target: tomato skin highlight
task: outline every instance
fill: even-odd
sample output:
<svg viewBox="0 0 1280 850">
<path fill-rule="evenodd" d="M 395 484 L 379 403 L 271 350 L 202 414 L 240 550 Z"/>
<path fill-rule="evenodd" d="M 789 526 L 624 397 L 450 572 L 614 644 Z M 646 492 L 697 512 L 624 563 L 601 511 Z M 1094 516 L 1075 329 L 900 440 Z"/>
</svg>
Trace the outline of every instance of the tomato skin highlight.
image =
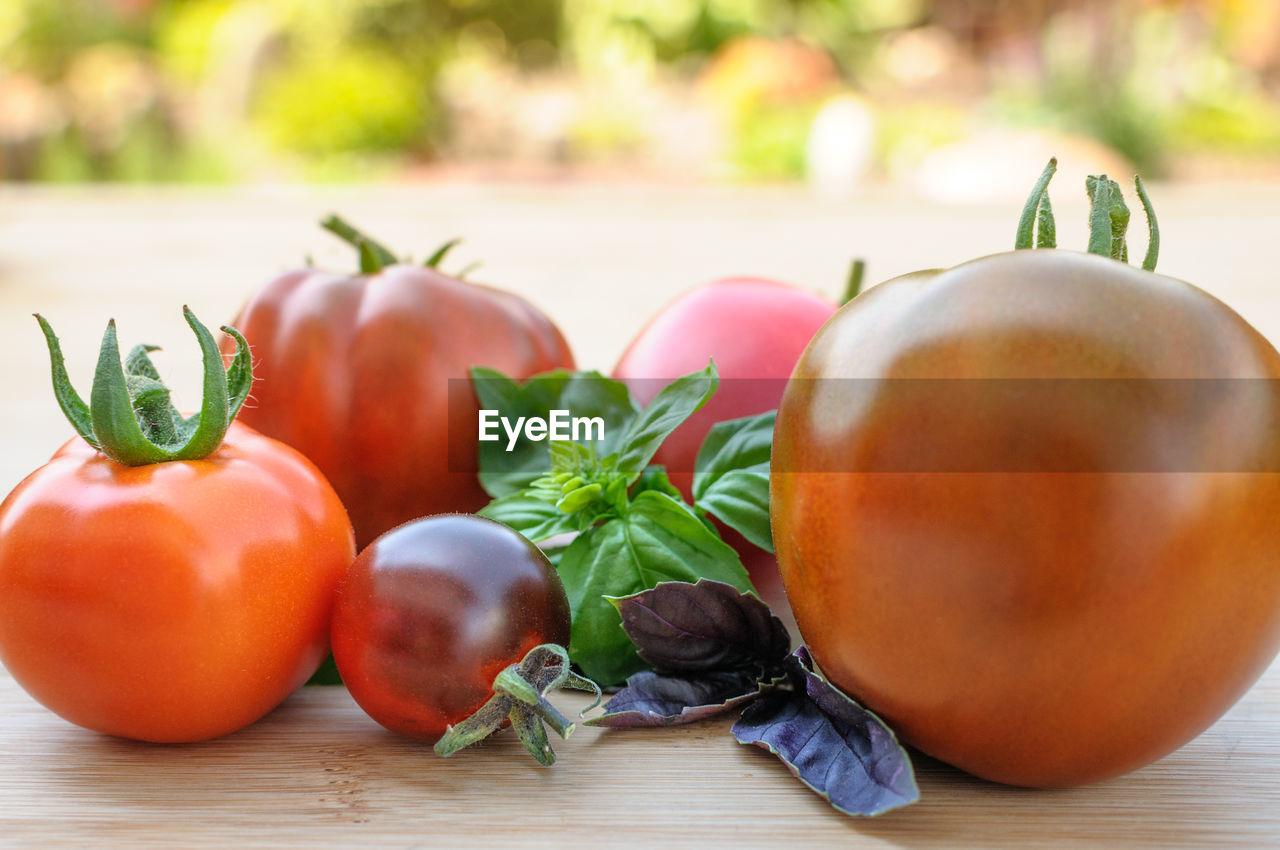
<svg viewBox="0 0 1280 850">
<path fill-rule="evenodd" d="M 455 279 L 430 268 L 393 264 L 371 275 L 342 275 L 306 269 L 285 273 L 254 294 L 233 322 L 253 346 L 257 384 L 239 417 L 249 425 L 302 451 L 325 473 L 348 508 L 361 548 L 382 533 L 410 519 L 441 512 L 477 510 L 489 501 L 476 479 L 475 439 L 478 405 L 468 385 L 451 387 L 450 379 L 468 380 L 471 366 L 488 366 L 520 380 L 557 367 L 573 368 L 574 360 L 561 334 L 544 314 L 515 294 Z M 449 441 L 451 423 L 454 432 L 473 439 Z"/>
<path fill-rule="evenodd" d="M 334 588 L 354 556 L 354 539 L 344 508 L 319 471 L 297 451 L 233 422 L 221 447 L 206 459 L 127 467 L 106 458 L 78 437 L 65 444 L 46 465 L 26 478 L 0 506 L 0 662 L 35 699 L 70 722 L 106 734 L 153 742 L 191 742 L 227 735 L 259 719 L 302 685 L 325 657 Z"/>
<path fill-rule="evenodd" d="M 801 632 L 826 676 L 887 721 L 903 740 L 948 763 L 990 780 L 1028 786 L 1066 786 L 1101 780 L 1136 769 L 1182 746 L 1221 716 L 1265 670 L 1280 647 L 1280 539 L 1273 522 L 1280 505 L 1280 473 L 1276 461 L 1280 428 L 1280 354 L 1233 311 L 1188 284 L 1105 259 L 1060 251 L 1018 251 L 885 282 L 848 304 L 815 338 L 798 364 L 779 414 L 773 454 L 772 519 L 782 577 Z M 1139 398 L 1122 416 L 1147 428 L 1144 451 L 1182 462 L 1137 472 L 1107 439 L 1123 412 L 1082 407 L 1075 416 L 1016 405 L 987 409 L 983 417 L 891 405 L 870 391 L 865 405 L 824 404 L 823 381 L 911 378 L 1254 378 L 1267 392 L 1228 396 L 1227 406 L 1213 411 L 1144 408 Z M 1003 446 L 1026 432 L 1047 437 L 1062 457 L 1074 451 L 1117 471 L 999 471 Z M 963 445 L 971 471 L 864 471 L 867 457 L 951 460 Z M 1211 413 L 1219 438 L 1188 442 Z M 1238 463 L 1214 466 L 1203 457 L 1223 450 Z"/>
<path fill-rule="evenodd" d="M 492 694 L 494 677 L 509 665 L 519 662 L 533 648 L 544 643 L 568 644 L 570 611 L 563 586 L 544 554 L 522 536 L 499 523 L 472 515 L 446 514 L 416 520 L 385 533 L 360 553 L 339 587 L 332 628 L 333 656 L 346 686 L 359 706 L 384 728 L 411 738 L 431 742 L 482 706 Z"/>
</svg>

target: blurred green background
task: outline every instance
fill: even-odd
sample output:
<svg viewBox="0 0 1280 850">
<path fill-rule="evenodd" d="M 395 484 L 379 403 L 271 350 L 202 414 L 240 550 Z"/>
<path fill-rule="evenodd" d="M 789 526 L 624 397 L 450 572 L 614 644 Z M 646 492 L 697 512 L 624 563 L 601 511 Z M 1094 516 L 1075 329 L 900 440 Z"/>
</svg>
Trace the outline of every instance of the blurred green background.
<svg viewBox="0 0 1280 850">
<path fill-rule="evenodd" d="M 1046 148 L 1158 177 L 1280 176 L 1280 3 L 1270 0 L 1083 2 L 1079 0 L 270 0 L 4 0 L 0 5 L 0 178 L 11 181 L 119 181 L 406 180 L 441 174 L 489 177 L 617 175 L 680 179 L 811 180 L 818 188 L 845 191 L 867 180 L 941 181 L 960 194 L 980 192 L 964 175 L 1025 148 L 1031 162 Z"/>
</svg>

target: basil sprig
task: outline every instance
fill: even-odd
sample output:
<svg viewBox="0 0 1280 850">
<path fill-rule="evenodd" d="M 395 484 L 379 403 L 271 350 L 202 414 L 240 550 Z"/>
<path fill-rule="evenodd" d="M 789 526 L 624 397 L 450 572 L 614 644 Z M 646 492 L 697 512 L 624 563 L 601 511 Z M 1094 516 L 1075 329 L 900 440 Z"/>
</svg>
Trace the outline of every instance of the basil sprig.
<svg viewBox="0 0 1280 850">
<path fill-rule="evenodd" d="M 774 413 L 718 424 L 709 435 L 699 456 L 694 488 L 702 496 L 690 506 L 651 460 L 664 440 L 714 395 L 720 381 L 713 362 L 704 369 L 675 379 L 641 410 L 622 383 L 593 372 L 548 372 L 520 384 L 489 369 L 472 369 L 472 379 L 482 408 L 497 410 L 504 418 L 548 417 L 554 409 L 570 410 L 575 417 L 599 416 L 605 423 L 603 439 L 551 442 L 519 439 L 509 452 L 500 442 L 480 442 L 480 483 L 496 498 L 479 513 L 508 525 L 538 544 L 568 534 L 577 535 L 554 558 L 569 597 L 572 619 L 570 656 L 587 676 L 608 687 L 647 667 L 623 629 L 612 599 L 633 595 L 661 582 L 712 579 L 746 592 L 753 588 L 737 553 L 722 540 L 707 514 L 713 515 L 757 544 L 771 548 L 767 503 L 767 469 Z"/>
</svg>

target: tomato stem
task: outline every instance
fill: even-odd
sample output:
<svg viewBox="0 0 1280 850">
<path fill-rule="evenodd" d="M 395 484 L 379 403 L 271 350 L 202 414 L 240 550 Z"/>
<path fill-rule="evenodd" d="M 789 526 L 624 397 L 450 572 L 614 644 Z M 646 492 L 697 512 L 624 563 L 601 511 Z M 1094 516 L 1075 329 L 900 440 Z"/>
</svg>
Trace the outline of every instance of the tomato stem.
<svg viewBox="0 0 1280 850">
<path fill-rule="evenodd" d="M 1047 188 L 1057 168 L 1056 158 L 1051 158 L 1034 185 L 1021 213 L 1015 239 L 1015 250 L 1030 249 L 1033 245 L 1037 223 L 1041 222 L 1041 235 L 1045 233 L 1043 221 L 1048 220 L 1048 242 L 1054 241 L 1054 224 L 1051 210 L 1048 206 Z M 1042 244 L 1037 247 L 1056 247 Z"/>
<path fill-rule="evenodd" d="M 1135 175 L 1135 188 L 1142 205 L 1148 226 L 1148 247 L 1142 264 L 1142 268 L 1149 271 L 1154 271 L 1158 259 L 1160 243 L 1159 227 L 1152 204 L 1140 176 Z"/>
<path fill-rule="evenodd" d="M 863 258 L 855 258 L 852 262 L 847 276 L 845 290 L 840 304 L 848 303 L 860 294 L 864 280 L 866 263 Z"/>
<path fill-rule="evenodd" d="M 536 688 L 522 675 L 518 666 L 513 664 L 501 671 L 494 680 L 493 687 L 496 693 L 504 694 L 528 705 L 537 705 L 542 697 Z"/>
<path fill-rule="evenodd" d="M 438 269 L 439 265 L 448 253 L 462 241 L 461 237 L 456 237 L 447 241 L 443 244 L 429 257 L 424 262 L 424 266 L 433 269 Z M 463 275 L 459 273 L 458 277 L 461 278 Z"/>
<path fill-rule="evenodd" d="M 450 726 L 444 735 L 434 746 L 435 752 L 442 757 L 447 757 L 464 748 L 482 740 L 498 729 L 509 715 L 511 710 L 510 697 L 494 694 L 480 709 L 458 724 Z"/>
<path fill-rule="evenodd" d="M 235 329 L 223 326 L 222 330 L 236 340 L 236 353 L 224 372 L 222 356 L 209 330 L 199 322 L 189 308 L 183 307 L 184 317 L 196 336 L 203 354 L 204 388 L 200 412 L 186 419 L 171 405 L 169 393 L 148 355 L 156 346 L 136 345 L 122 364 L 114 320 L 110 320 L 104 333 L 88 405 L 70 384 L 59 342 L 47 320 L 36 314 L 50 353 L 55 397 L 74 429 L 91 445 L 116 461 L 130 466 L 206 457 L 217 449 L 248 394 L 252 383 L 251 357 L 247 341 Z"/>
<path fill-rule="evenodd" d="M 1104 175 L 1091 175 L 1086 178 L 1086 190 L 1090 199 L 1088 252 L 1127 263 L 1129 259 L 1127 235 L 1131 214 L 1118 183 Z M 1015 239 L 1015 250 L 1056 247 L 1056 225 L 1047 187 L 1056 171 L 1057 159 L 1052 157 L 1036 181 L 1021 213 Z M 1143 270 L 1154 271 L 1159 251 L 1159 230 L 1153 208 L 1140 177 L 1135 176 L 1135 186 L 1148 223 L 1148 248 L 1142 264 Z"/>
<path fill-rule="evenodd" d="M 556 644 L 543 644 L 529 651 L 519 664 L 511 664 L 494 678 L 494 695 L 475 713 L 448 729 L 434 747 L 436 754 L 446 757 L 489 736 L 509 718 L 519 739 L 534 759 L 548 767 L 556 760 L 544 727 L 548 726 L 565 740 L 573 733 L 574 724 L 545 698 L 548 693 L 558 688 L 569 688 L 595 692 L 597 705 L 601 697 L 600 689 L 595 683 L 572 672 L 567 651 Z"/>
<path fill-rule="evenodd" d="M 575 725 L 557 709 L 543 698 L 534 706 L 530 707 L 533 713 L 550 727 L 563 739 L 567 740 L 574 730 Z"/>
<path fill-rule="evenodd" d="M 1036 216 L 1036 248 L 1052 249 L 1057 247 L 1056 238 L 1056 222 L 1047 190 L 1042 197 Z"/>
<path fill-rule="evenodd" d="M 93 433 L 92 420 L 88 406 L 76 391 L 71 383 L 65 367 L 65 362 L 59 341 L 46 319 L 38 313 L 35 316 L 45 337 L 51 360 L 52 381 L 56 399 L 61 409 L 76 431 L 95 449 L 99 449 L 100 445 Z"/>
<path fill-rule="evenodd" d="M 389 266 L 400 262 L 399 258 L 389 249 L 335 214 L 330 214 L 320 221 L 321 226 L 356 248 L 360 256 L 360 270 L 362 274 L 374 274 Z"/>
<path fill-rule="evenodd" d="M 517 705 L 512 710 L 510 715 L 513 728 L 524 747 L 541 765 L 548 767 L 554 764 L 556 757 L 550 743 L 541 719 L 537 714 L 525 706 Z M 560 737 L 567 738 L 569 732 L 562 732 Z"/>
</svg>

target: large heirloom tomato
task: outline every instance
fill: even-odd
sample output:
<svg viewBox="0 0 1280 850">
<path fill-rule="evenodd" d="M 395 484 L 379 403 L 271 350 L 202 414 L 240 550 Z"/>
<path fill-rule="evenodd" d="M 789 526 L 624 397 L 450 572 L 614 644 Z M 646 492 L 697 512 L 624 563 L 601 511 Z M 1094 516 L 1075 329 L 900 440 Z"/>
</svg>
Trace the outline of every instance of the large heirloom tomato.
<svg viewBox="0 0 1280 850">
<path fill-rule="evenodd" d="M 143 432 L 133 419 L 127 395 L 119 418 L 103 402 L 101 364 L 94 386 L 92 413 L 66 385 L 61 399 L 101 451 L 77 435 L 0 504 L 0 660 L 18 683 L 42 704 L 72 723 L 104 733 L 155 742 L 190 742 L 228 734 L 260 718 L 306 681 L 326 655 L 334 589 L 354 556 L 354 538 L 342 504 L 317 469 L 296 450 L 229 420 L 225 377 L 220 414 L 207 392 L 201 419 L 175 423 L 171 411 L 155 409 Z M 156 388 L 144 351 L 130 355 L 130 384 Z M 207 331 L 206 376 L 221 373 L 221 356 Z M 118 352 L 104 348 L 104 362 L 120 367 Z M 166 426 L 175 440 L 152 442 Z M 248 389 L 247 370 L 241 370 L 240 393 Z"/>
<path fill-rule="evenodd" d="M 543 313 L 515 294 L 453 278 L 430 267 L 400 263 L 390 252 L 335 219 L 325 223 L 361 248 L 361 275 L 337 274 L 309 268 L 285 273 L 254 294 L 233 323 L 252 344 L 258 383 L 240 418 L 247 424 L 302 451 L 324 472 L 347 506 L 361 548 L 381 533 L 408 520 L 433 513 L 476 510 L 488 501 L 476 478 L 475 439 L 449 441 L 451 420 L 456 434 L 474 435 L 479 408 L 467 382 L 470 366 L 488 366 L 518 379 L 559 367 L 573 368 L 573 358 L 561 334 Z"/>
<path fill-rule="evenodd" d="M 1170 753 L 1214 722 L 1264 672 L 1280 644 L 1280 353 L 1225 305 L 1193 286 L 1100 256 L 1062 251 L 1022 250 L 887 281 L 849 303 L 814 339 L 795 370 L 779 413 L 773 453 L 772 517 L 782 576 L 801 632 L 825 675 L 886 720 L 905 741 L 944 761 L 991 780 L 1034 786 L 1063 786 L 1116 776 Z M 1124 256 L 1122 231 L 1112 255 Z"/>
</svg>

